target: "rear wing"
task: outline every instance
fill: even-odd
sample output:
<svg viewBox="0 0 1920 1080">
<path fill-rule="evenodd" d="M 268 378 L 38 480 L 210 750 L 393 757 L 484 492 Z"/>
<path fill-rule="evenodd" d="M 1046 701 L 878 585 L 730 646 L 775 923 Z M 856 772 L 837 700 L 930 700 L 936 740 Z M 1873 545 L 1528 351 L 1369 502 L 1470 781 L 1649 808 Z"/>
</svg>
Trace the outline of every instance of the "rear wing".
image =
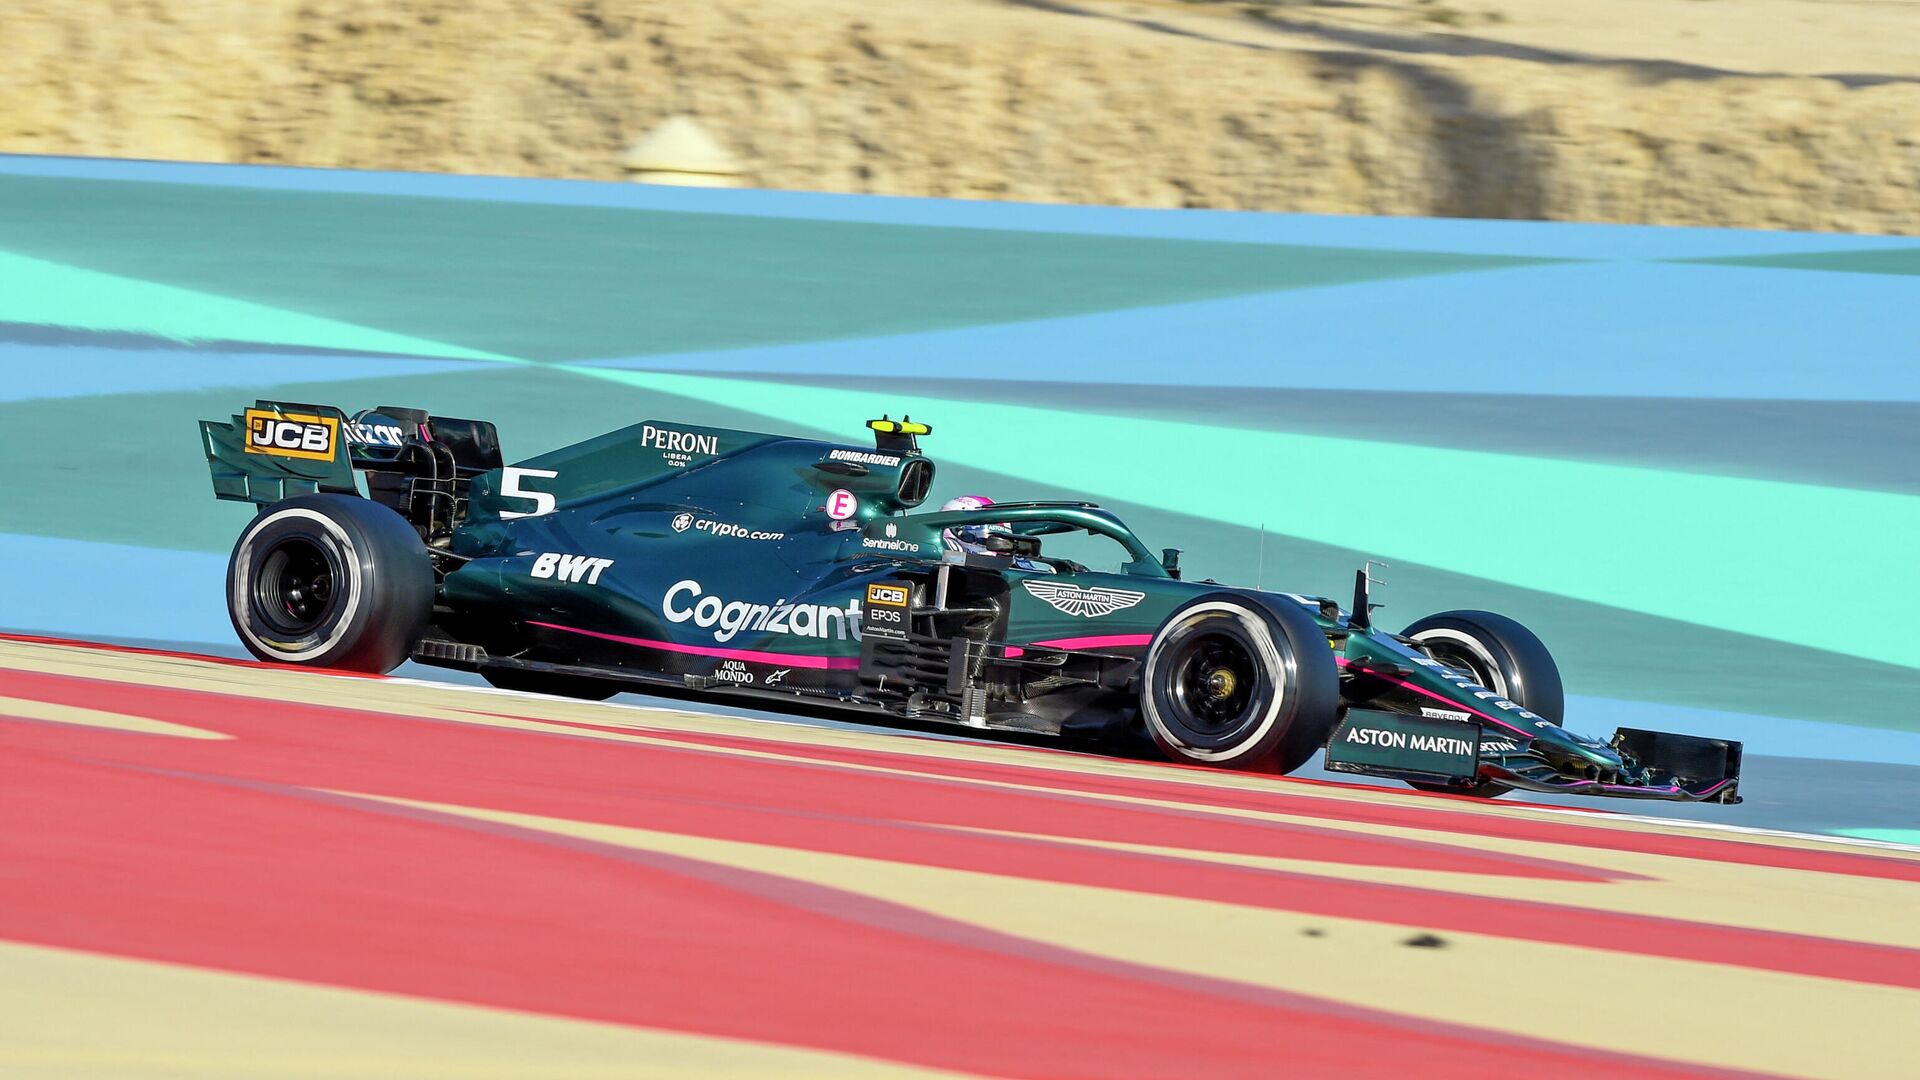
<svg viewBox="0 0 1920 1080">
<path fill-rule="evenodd" d="M 362 494 L 354 472 L 364 473 L 366 496 L 399 511 L 428 538 L 448 533 L 463 516 L 472 478 L 503 465 L 497 433 L 490 422 L 429 415 L 422 410 L 383 406 L 349 416 L 334 406 L 261 400 L 226 421 L 201 421 L 199 426 L 216 498 L 266 505 L 297 495 L 317 493 Z"/>
</svg>

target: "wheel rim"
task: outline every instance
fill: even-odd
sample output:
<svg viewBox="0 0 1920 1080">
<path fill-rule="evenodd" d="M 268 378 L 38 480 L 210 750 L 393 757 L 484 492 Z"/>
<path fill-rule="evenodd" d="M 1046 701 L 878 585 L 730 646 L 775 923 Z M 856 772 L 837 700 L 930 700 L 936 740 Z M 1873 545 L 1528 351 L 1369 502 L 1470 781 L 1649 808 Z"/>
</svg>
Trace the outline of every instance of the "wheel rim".
<svg viewBox="0 0 1920 1080">
<path fill-rule="evenodd" d="M 1504 698 L 1511 697 L 1507 681 L 1489 655 L 1465 641 L 1423 633 L 1412 636 L 1435 660 L 1466 673 L 1480 685 Z M 1483 777 L 1464 784 L 1443 784 L 1410 782 L 1413 787 L 1425 791 L 1493 797 L 1513 789 Z"/>
<path fill-rule="evenodd" d="M 252 583 L 253 610 L 274 632 L 292 637 L 308 635 L 324 624 L 334 607 L 336 596 L 334 562 L 320 545 L 305 537 L 289 537 L 274 544 L 261 561 Z"/>
<path fill-rule="evenodd" d="M 1203 632 L 1182 643 L 1168 660 L 1170 701 L 1178 723 L 1206 741 L 1224 740 L 1253 721 L 1260 673 L 1250 648 L 1235 636 L 1217 632 Z"/>
<path fill-rule="evenodd" d="M 1505 698 L 1511 698 L 1510 689 L 1504 676 L 1489 656 L 1483 654 L 1466 643 L 1448 638 L 1414 635 L 1416 639 L 1433 658 L 1449 666 L 1466 672 L 1481 686 Z"/>
</svg>

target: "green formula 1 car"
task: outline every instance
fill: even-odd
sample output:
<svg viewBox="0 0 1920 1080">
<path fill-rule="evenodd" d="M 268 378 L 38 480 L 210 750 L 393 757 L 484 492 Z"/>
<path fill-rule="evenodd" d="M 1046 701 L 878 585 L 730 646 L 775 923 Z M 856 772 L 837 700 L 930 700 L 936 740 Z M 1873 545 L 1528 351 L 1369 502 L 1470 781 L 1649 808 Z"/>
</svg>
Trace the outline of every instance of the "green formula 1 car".
<svg viewBox="0 0 1920 1080">
<path fill-rule="evenodd" d="M 1740 743 L 1628 729 L 1601 741 L 1562 728 L 1563 688 L 1553 659 L 1535 635 L 1512 619 L 1484 611 L 1444 611 L 1394 632 L 1373 626 L 1364 569 L 1352 602 L 1181 579 L 1177 551 L 1152 552 L 1112 513 L 1088 502 L 959 502 L 960 509 L 914 513 L 930 493 L 936 465 L 917 446 L 926 425 L 882 418 L 868 447 L 651 420 L 508 466 L 492 424 L 387 407 L 350 416 L 332 407 L 262 401 L 230 421 L 201 424 L 217 496 L 258 504 L 231 554 L 227 600 L 245 647 L 264 660 L 378 672 L 412 660 L 476 671 L 497 686 L 598 699 L 623 690 L 720 695 L 769 708 L 850 710 L 867 718 L 1152 744 L 1174 762 L 1290 772 L 1323 751 L 1330 770 L 1397 778 L 1426 789 L 1487 796 L 1513 790 L 1737 803 Z"/>
</svg>

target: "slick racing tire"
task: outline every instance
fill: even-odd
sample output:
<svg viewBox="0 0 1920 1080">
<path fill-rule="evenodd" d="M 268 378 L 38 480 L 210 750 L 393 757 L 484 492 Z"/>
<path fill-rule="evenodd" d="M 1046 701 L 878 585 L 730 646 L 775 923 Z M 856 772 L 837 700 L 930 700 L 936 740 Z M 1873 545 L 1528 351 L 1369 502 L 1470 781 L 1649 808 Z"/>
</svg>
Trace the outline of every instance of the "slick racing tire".
<svg viewBox="0 0 1920 1080">
<path fill-rule="evenodd" d="M 1471 673 L 1477 683 L 1557 724 L 1564 716 L 1564 690 L 1556 662 L 1539 638 L 1519 622 L 1494 612 L 1459 609 L 1427 616 L 1406 627 L 1402 635 L 1419 643 L 1435 659 Z M 1426 791 L 1492 798 L 1512 789 L 1492 781 L 1482 780 L 1470 785 L 1450 785 L 1410 782 L 1413 787 Z"/>
<path fill-rule="evenodd" d="M 1146 729 L 1163 753 L 1175 761 L 1242 769 L 1272 766 L 1285 774 L 1299 767 L 1324 745 L 1334 726 L 1340 697 L 1336 661 L 1319 626 L 1302 608 L 1256 595 L 1222 592 L 1198 597 L 1177 608 L 1158 629 L 1149 646 L 1141 678 L 1141 712 Z"/>
<path fill-rule="evenodd" d="M 507 668 L 481 668 L 480 675 L 492 686 L 505 690 L 534 693 L 592 701 L 604 701 L 621 692 L 623 687 L 617 683 L 589 678 Z"/>
<path fill-rule="evenodd" d="M 428 553 L 415 529 L 392 509 L 360 497 L 337 494 L 316 494 L 287 499 L 267 507 L 243 530 L 230 558 L 226 586 L 230 618 L 243 644 L 255 656 L 266 661 L 376 673 L 387 673 L 406 659 L 426 628 L 433 600 L 434 578 Z"/>
</svg>

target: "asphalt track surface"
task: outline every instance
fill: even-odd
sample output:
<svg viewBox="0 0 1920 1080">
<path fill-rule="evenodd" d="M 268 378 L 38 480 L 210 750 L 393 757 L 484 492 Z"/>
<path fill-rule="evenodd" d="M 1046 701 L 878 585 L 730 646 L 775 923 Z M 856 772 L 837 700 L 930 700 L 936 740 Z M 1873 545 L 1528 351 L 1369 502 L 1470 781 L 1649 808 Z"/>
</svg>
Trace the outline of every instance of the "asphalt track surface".
<svg viewBox="0 0 1920 1080">
<path fill-rule="evenodd" d="M 435 1076 L 938 1075 L 1140 1077 L 1592 1075 L 1911 1076 L 1920 1003 L 1920 850 L 1104 759 L 1024 748 L 557 699 L 18 638 L 0 642 L 0 804 L 0 1073 L 8 1076 L 221 1075 Z"/>
</svg>

